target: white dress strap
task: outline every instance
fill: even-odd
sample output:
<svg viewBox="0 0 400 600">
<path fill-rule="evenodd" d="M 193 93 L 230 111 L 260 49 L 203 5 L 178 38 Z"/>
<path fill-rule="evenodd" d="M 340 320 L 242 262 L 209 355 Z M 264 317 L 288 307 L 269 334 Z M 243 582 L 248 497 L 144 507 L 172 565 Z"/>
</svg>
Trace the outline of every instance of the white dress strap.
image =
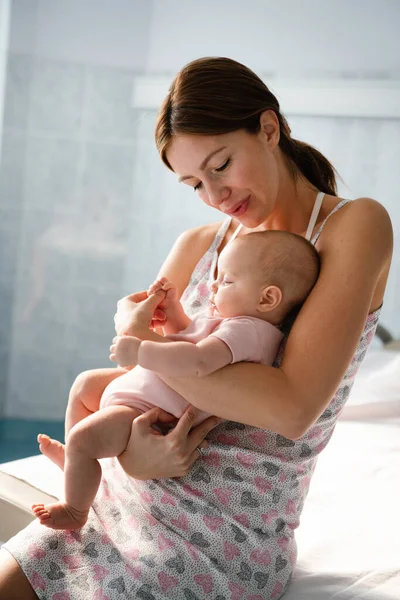
<svg viewBox="0 0 400 600">
<path fill-rule="evenodd" d="M 312 233 L 314 229 L 320 210 L 325 193 L 320 191 L 317 195 L 311 215 L 305 236 L 306 240 L 311 240 Z"/>
<path fill-rule="evenodd" d="M 242 228 L 243 226 L 241 223 L 236 229 L 232 235 L 228 243 L 231 243 L 236 237 Z"/>
</svg>

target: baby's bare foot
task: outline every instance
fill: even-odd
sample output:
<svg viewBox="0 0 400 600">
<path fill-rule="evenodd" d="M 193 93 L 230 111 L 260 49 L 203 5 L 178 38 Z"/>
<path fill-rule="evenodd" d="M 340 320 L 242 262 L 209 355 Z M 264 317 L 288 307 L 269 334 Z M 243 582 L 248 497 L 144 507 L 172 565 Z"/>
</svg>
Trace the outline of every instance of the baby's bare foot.
<svg viewBox="0 0 400 600">
<path fill-rule="evenodd" d="M 89 511 L 80 511 L 72 507 L 65 503 L 59 502 L 47 505 L 41 504 L 36 504 L 32 505 L 32 510 L 35 515 L 40 521 L 41 524 L 53 529 L 60 529 L 69 530 L 80 529 L 87 521 Z"/>
<path fill-rule="evenodd" d="M 42 453 L 63 470 L 64 469 L 65 453 L 65 446 L 60 442 L 51 438 L 48 435 L 42 434 L 37 435 L 37 440 L 39 444 L 39 448 Z"/>
</svg>

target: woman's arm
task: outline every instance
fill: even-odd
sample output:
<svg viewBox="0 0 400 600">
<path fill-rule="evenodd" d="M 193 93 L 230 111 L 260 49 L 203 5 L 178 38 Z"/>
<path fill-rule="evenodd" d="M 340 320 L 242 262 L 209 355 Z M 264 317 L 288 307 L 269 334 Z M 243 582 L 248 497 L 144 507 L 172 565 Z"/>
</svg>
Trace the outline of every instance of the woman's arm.
<svg viewBox="0 0 400 600">
<path fill-rule="evenodd" d="M 393 238 L 390 220 L 386 210 L 372 199 L 359 199 L 344 207 L 328 220 L 318 244 L 322 264 L 319 279 L 299 314 L 288 339 L 282 364 L 279 369 L 255 364 L 234 364 L 201 379 L 174 379 L 161 376 L 165 381 L 191 404 L 220 417 L 272 430 L 292 439 L 300 438 L 318 418 L 330 402 L 342 379 L 353 356 L 369 312 L 379 306 L 382 300 L 392 253 Z"/>
</svg>

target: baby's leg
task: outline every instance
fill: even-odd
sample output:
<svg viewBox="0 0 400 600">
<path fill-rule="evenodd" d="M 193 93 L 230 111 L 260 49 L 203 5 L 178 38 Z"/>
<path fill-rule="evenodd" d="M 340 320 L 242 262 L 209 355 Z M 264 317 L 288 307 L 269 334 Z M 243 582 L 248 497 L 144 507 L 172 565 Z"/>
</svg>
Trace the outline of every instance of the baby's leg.
<svg viewBox="0 0 400 600">
<path fill-rule="evenodd" d="M 78 375 L 73 384 L 70 391 L 65 421 L 65 438 L 67 439 L 69 433 L 73 426 L 85 418 L 91 415 L 99 410 L 100 401 L 105 388 L 115 379 L 127 372 L 125 369 L 118 367 L 116 368 L 108 368 L 86 371 Z"/>
<path fill-rule="evenodd" d="M 103 393 L 108 384 L 115 379 L 126 372 L 126 369 L 116 368 L 106 368 L 86 371 L 78 375 L 73 384 L 70 391 L 68 405 L 66 413 L 65 434 L 65 440 L 71 428 L 80 421 L 96 412 L 99 408 L 100 400 Z M 37 439 L 39 444 L 39 450 L 62 469 L 64 468 L 64 455 L 65 451 L 64 446 L 61 442 L 52 439 L 48 436 L 43 434 L 39 434 Z"/>
<path fill-rule="evenodd" d="M 101 468 L 97 459 L 118 456 L 124 451 L 130 438 L 132 421 L 142 412 L 136 409 L 124 406 L 113 406 L 104 409 L 86 418 L 71 429 L 66 445 L 65 468 L 65 501 L 48 505 L 36 504 L 32 506 L 33 511 L 43 525 L 55 529 L 79 529 L 86 523 L 89 511 L 97 492 L 101 478 Z"/>
</svg>

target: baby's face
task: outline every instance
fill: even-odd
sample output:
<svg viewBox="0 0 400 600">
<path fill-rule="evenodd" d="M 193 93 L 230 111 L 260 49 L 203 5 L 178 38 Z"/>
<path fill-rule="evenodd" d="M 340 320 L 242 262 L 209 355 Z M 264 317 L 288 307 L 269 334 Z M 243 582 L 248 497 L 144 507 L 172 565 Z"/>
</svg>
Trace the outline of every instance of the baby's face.
<svg viewBox="0 0 400 600">
<path fill-rule="evenodd" d="M 250 252 L 245 245 L 232 243 L 228 245 L 221 253 L 218 262 L 218 278 L 210 285 L 210 316 L 217 316 L 225 318 L 245 315 L 256 317 L 260 315 L 257 310 L 265 284 Z"/>
</svg>

